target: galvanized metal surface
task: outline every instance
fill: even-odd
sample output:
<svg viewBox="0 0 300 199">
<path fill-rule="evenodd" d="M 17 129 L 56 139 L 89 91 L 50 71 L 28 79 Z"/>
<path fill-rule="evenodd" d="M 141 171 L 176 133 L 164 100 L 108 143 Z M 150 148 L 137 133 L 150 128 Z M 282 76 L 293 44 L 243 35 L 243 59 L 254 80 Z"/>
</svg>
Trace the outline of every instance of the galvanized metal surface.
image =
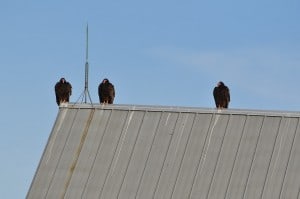
<svg viewBox="0 0 300 199">
<path fill-rule="evenodd" d="M 193 198 L 219 198 L 237 199 L 246 198 L 252 199 L 257 198 L 269 199 L 280 198 L 299 198 L 300 182 L 300 135 L 299 122 L 300 114 L 296 112 L 252 111 L 248 110 L 221 110 L 196 108 L 118 105 L 92 105 L 70 104 L 65 107 L 61 107 L 30 189 L 26 198 L 86 198 L 90 199 L 137 198 L 142 199 L 153 198 L 162 199 L 174 198 L 178 199 Z"/>
</svg>

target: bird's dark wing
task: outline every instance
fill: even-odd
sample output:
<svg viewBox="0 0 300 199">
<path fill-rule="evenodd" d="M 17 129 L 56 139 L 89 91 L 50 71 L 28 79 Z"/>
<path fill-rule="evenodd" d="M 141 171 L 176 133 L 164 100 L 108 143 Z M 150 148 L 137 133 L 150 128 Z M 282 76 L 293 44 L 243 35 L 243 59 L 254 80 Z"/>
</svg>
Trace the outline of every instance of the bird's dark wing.
<svg viewBox="0 0 300 199">
<path fill-rule="evenodd" d="M 217 108 L 220 103 L 221 97 L 221 93 L 219 87 L 215 87 L 213 91 L 213 94 L 216 106 L 217 106 Z"/>
<path fill-rule="evenodd" d="M 56 82 L 55 88 L 56 102 L 59 106 L 60 102 L 60 100 L 62 96 L 62 91 L 61 93 L 62 87 L 61 89 L 62 85 L 59 81 L 57 84 Z"/>
<path fill-rule="evenodd" d="M 113 84 L 110 83 L 108 86 L 109 103 L 112 104 L 113 104 L 113 103 L 115 96 L 115 90 Z"/>
<path fill-rule="evenodd" d="M 230 101 L 230 92 L 227 86 L 225 89 L 225 95 L 228 102 Z"/>
</svg>

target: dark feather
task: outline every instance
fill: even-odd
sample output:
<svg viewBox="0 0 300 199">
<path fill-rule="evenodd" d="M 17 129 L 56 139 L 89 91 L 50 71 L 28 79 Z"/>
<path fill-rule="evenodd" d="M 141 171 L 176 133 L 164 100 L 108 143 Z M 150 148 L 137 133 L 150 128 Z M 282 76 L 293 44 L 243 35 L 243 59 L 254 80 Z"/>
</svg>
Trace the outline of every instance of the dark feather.
<svg viewBox="0 0 300 199">
<path fill-rule="evenodd" d="M 55 87 L 56 101 L 57 104 L 60 105 L 60 103 L 67 102 L 69 102 L 69 99 L 72 93 L 72 87 L 70 83 L 64 80 L 62 77 L 60 81 L 56 83 Z"/>
<path fill-rule="evenodd" d="M 113 103 L 115 96 L 115 92 L 114 85 L 111 83 L 110 83 L 108 79 L 104 79 L 100 85 L 98 87 L 98 92 L 100 103 L 104 103 L 113 104 Z"/>
<path fill-rule="evenodd" d="M 229 89 L 223 82 L 219 82 L 218 84 L 219 85 L 215 87 L 213 91 L 213 94 L 215 102 L 217 108 L 228 108 L 228 107 L 230 100 L 230 93 Z"/>
</svg>

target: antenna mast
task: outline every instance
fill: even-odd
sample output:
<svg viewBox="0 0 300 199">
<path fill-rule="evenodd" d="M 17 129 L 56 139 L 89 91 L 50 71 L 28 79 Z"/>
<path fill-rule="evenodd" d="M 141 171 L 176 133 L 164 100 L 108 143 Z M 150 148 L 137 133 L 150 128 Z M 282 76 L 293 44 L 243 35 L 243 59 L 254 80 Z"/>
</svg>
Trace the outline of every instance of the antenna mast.
<svg viewBox="0 0 300 199">
<path fill-rule="evenodd" d="M 88 25 L 87 23 L 86 32 L 86 55 L 85 72 L 85 85 L 84 90 L 79 99 L 82 98 L 82 101 L 84 98 L 84 103 L 87 103 L 87 99 L 88 97 L 90 102 L 92 105 L 92 102 L 88 88 L 88 72 L 89 68 L 88 57 Z"/>
</svg>

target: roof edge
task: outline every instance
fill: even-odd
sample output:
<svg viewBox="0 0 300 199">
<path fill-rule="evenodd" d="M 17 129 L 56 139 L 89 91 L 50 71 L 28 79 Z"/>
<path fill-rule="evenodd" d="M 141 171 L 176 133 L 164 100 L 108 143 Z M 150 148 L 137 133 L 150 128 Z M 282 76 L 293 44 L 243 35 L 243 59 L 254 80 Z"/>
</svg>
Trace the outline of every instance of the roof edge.
<svg viewBox="0 0 300 199">
<path fill-rule="evenodd" d="M 208 113 L 220 114 L 241 115 L 254 115 L 271 116 L 294 117 L 300 117 L 300 112 L 292 111 L 285 111 L 263 110 L 240 109 L 218 109 L 214 108 L 194 107 L 172 106 L 147 105 L 141 105 L 119 104 L 97 104 L 77 103 L 69 103 L 60 105 L 60 109 L 101 109 L 105 110 L 109 109 L 114 110 L 120 110 L 143 111 L 150 111 L 154 112 L 158 111 L 163 112 L 169 112 L 192 113 L 190 112 L 199 113 Z"/>
</svg>

